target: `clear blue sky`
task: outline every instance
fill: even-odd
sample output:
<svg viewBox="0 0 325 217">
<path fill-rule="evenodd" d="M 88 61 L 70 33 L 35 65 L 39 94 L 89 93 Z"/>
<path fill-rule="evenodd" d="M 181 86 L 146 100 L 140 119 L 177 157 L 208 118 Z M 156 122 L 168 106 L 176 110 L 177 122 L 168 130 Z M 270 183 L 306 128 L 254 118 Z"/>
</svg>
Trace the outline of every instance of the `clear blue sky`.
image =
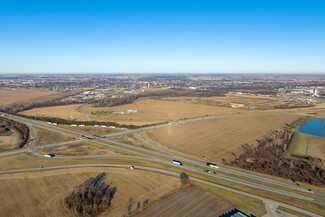
<svg viewBox="0 0 325 217">
<path fill-rule="evenodd" d="M 200 0 L 196 1 L 142 0 L 71 1 L 52 0 L 30 1 L 0 0 L 0 73 L 41 73 L 56 72 L 60 73 L 79 72 L 145 72 L 157 72 L 248 73 L 325 73 L 325 0 L 305 0 Z"/>
</svg>

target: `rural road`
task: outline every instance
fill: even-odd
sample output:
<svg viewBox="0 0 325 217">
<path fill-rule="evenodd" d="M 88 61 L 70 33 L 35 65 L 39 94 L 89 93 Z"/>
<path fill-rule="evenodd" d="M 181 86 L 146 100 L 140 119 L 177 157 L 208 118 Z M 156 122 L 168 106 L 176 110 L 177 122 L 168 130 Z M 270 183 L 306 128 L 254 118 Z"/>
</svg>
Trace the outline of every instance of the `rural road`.
<svg viewBox="0 0 325 217">
<path fill-rule="evenodd" d="M 186 169 L 197 173 L 206 175 L 237 183 L 246 185 L 251 187 L 258 188 L 272 192 L 285 195 L 304 200 L 313 202 L 318 204 L 325 205 L 325 200 L 317 200 L 313 198 L 294 193 L 245 180 L 217 173 L 216 174 L 204 172 L 203 169 L 195 167 L 194 165 L 202 166 L 208 168 L 204 163 L 185 158 L 168 152 L 164 150 L 159 149 L 142 138 L 138 133 L 140 131 L 163 127 L 195 121 L 216 118 L 231 117 L 236 115 L 228 115 L 226 116 L 219 116 L 198 118 L 164 124 L 157 126 L 147 127 L 134 130 L 128 130 L 124 132 L 109 135 L 107 136 L 120 135 L 130 133 L 134 133 L 143 142 L 149 146 L 159 151 L 155 151 L 139 147 L 126 144 L 108 139 L 100 138 L 96 138 L 96 140 L 91 140 L 92 142 L 123 151 L 141 156 L 152 161 L 174 166 L 177 166 L 172 163 L 172 159 L 176 159 L 181 161 L 184 163 L 188 163 L 193 164 L 193 166 L 184 165 L 178 167 Z M 44 129 L 64 134 L 76 138 L 82 138 L 82 135 L 86 136 L 90 136 L 92 135 L 87 135 L 71 130 L 63 129 L 57 126 L 50 126 L 42 122 L 16 116 L 3 113 L 9 118 L 32 126 L 36 126 Z M 220 167 L 218 170 L 231 174 L 269 183 L 303 192 L 314 193 L 302 188 L 273 180 L 226 168 Z M 36 154 L 37 150 L 36 148 L 30 148 L 24 151 L 30 151 Z M 54 144 L 50 147 L 66 145 L 62 143 Z M 8 153 L 5 153 L 5 155 L 12 153 L 16 154 L 21 152 L 12 152 Z M 102 155 L 94 155 L 90 157 L 102 157 Z M 1 153 L 0 156 L 4 156 L 3 153 Z M 85 159 L 85 156 L 81 157 Z"/>
</svg>

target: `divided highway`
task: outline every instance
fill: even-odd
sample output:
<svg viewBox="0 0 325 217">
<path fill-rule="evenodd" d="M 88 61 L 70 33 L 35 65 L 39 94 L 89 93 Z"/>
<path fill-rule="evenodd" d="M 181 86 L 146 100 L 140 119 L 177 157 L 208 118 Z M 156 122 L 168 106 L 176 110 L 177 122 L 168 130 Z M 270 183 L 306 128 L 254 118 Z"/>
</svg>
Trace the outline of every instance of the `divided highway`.
<svg viewBox="0 0 325 217">
<path fill-rule="evenodd" d="M 124 156 L 122 157 L 137 159 L 143 159 L 183 168 L 187 170 L 221 179 L 248 186 L 265 190 L 272 192 L 289 196 L 323 205 L 325 205 L 325 200 L 319 200 L 306 196 L 294 193 L 249 181 L 217 173 L 208 173 L 197 167 L 198 166 L 208 168 L 205 163 L 179 156 L 157 147 L 142 138 L 138 132 L 151 129 L 169 126 L 171 125 L 182 124 L 189 122 L 215 118 L 227 117 L 231 117 L 235 115 L 228 115 L 226 116 L 219 116 L 190 119 L 183 121 L 173 122 L 156 126 L 147 127 L 133 130 L 125 130 L 127 131 L 107 135 L 107 137 L 132 133 L 136 135 L 141 141 L 153 149 L 153 150 L 122 143 L 105 138 L 95 138 L 92 142 L 116 149 L 137 155 L 137 156 L 118 155 L 118 157 Z M 43 122 L 20 117 L 3 113 L 8 118 L 26 124 L 33 130 L 33 138 L 27 148 L 15 151 L 0 153 L 1 156 L 20 153 L 26 151 L 31 152 L 42 157 L 43 155 L 36 152 L 43 147 L 32 147 L 33 139 L 35 138 L 36 132 L 34 126 L 70 136 L 76 138 L 76 140 L 68 142 L 47 145 L 44 147 L 52 147 L 70 144 L 80 142 L 83 136 L 90 137 L 93 135 L 87 135 L 71 130 L 61 128 L 58 126 L 50 126 Z M 287 184 L 255 175 L 253 175 L 235 170 L 219 167 L 219 170 L 230 174 L 268 183 L 295 190 L 312 194 L 315 193 L 305 189 L 296 186 Z M 59 157 L 62 158 L 82 158 L 103 157 L 116 158 L 117 154 L 113 156 L 109 155 L 94 155 L 90 156 Z M 178 166 L 172 163 L 172 159 L 180 160 L 185 164 L 182 166 Z M 186 165 L 191 163 L 193 166 Z"/>
<path fill-rule="evenodd" d="M 299 208 L 282 202 L 276 201 L 269 199 L 264 199 L 266 198 L 251 193 L 245 192 L 238 190 L 232 188 L 208 181 L 193 177 L 191 177 L 191 180 L 199 182 L 205 184 L 223 189 L 243 195 L 244 195 L 258 199 L 264 202 L 265 203 L 269 203 L 276 204 L 279 206 L 283 206 L 293 210 L 295 210 L 301 213 L 308 214 L 306 215 L 317 217 L 321 217 L 321 215 L 315 213 L 304 209 L 303 208 Z M 11 173 L 23 172 L 32 171 L 37 171 L 47 169 L 56 169 L 69 168 L 92 167 L 113 167 L 126 168 L 130 168 L 131 165 L 119 164 L 79 164 L 77 165 L 71 165 L 55 166 L 45 167 L 41 169 L 39 168 L 20 169 L 14 170 L 0 171 L 0 174 Z M 179 176 L 179 173 L 177 172 L 161 169 L 148 167 L 144 166 L 136 166 L 136 169 L 146 170 L 156 172 L 162 173 L 175 176 Z"/>
</svg>

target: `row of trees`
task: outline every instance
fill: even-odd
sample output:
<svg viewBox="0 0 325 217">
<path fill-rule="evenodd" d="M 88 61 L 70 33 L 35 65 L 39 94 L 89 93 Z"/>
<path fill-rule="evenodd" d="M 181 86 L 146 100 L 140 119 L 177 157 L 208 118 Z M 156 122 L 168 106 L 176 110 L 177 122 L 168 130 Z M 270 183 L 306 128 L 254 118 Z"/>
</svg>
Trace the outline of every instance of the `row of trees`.
<svg viewBox="0 0 325 217">
<path fill-rule="evenodd" d="M 60 118 L 53 117 L 35 116 L 28 116 L 19 114 L 15 114 L 22 117 L 29 118 L 35 120 L 40 120 L 42 121 L 55 123 L 62 124 L 73 125 L 71 124 L 80 125 L 88 125 L 86 126 L 99 125 L 113 126 L 117 127 L 124 128 L 134 129 L 142 127 L 154 126 L 162 123 L 144 125 L 140 126 L 130 125 L 119 124 L 115 122 L 103 121 L 86 121 L 68 120 Z"/>
<path fill-rule="evenodd" d="M 282 131 L 274 131 L 263 139 L 258 141 L 259 145 L 253 148 L 247 144 L 242 146 L 245 150 L 245 153 L 238 156 L 234 154 L 233 155 L 235 159 L 229 163 L 230 165 L 237 166 L 241 168 L 290 179 L 296 182 L 297 181 L 320 186 L 325 186 L 325 172 L 321 164 L 322 163 L 320 159 L 316 159 L 308 156 L 303 156 L 299 158 L 295 157 L 288 158 L 287 154 L 296 138 L 296 134 L 292 129 L 309 119 L 310 118 L 302 118 L 284 126 Z"/>
<path fill-rule="evenodd" d="M 76 101 L 69 100 L 63 101 L 62 99 L 70 96 L 75 95 L 83 91 L 84 90 L 78 90 L 76 91 L 70 91 L 58 94 L 54 99 L 52 95 L 49 99 L 48 99 L 41 102 L 32 102 L 26 103 L 28 102 L 20 103 L 15 103 L 3 106 L 0 106 L 0 110 L 9 113 L 15 113 L 30 109 L 37 108 L 62 105 L 76 104 Z"/>
<path fill-rule="evenodd" d="M 143 97 L 169 97 L 186 96 L 201 97 L 206 96 L 204 97 L 213 96 L 222 96 L 226 91 L 219 88 L 210 88 L 206 90 L 198 90 L 176 89 L 172 89 L 161 91 L 155 91 L 142 93 L 131 95 L 125 95 L 121 98 L 112 98 L 108 97 L 103 99 L 95 99 L 83 100 L 82 103 L 93 104 L 97 107 L 116 106 L 133 103 L 136 99 Z M 73 100 L 69 100 L 63 101 L 62 99 L 68 96 L 77 94 L 75 90 L 70 93 L 69 92 L 57 98 L 42 102 L 18 103 L 16 103 L 0 107 L 0 110 L 9 113 L 17 113 L 22 111 L 31 109 L 36 108 L 53 106 L 74 104 L 77 102 Z"/>
</svg>

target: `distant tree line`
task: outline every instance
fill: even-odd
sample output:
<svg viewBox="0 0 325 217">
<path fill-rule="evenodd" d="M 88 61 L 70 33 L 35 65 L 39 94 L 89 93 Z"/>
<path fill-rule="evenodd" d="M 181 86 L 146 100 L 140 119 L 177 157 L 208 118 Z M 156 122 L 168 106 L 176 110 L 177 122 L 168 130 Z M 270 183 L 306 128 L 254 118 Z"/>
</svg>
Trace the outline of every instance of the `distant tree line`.
<svg viewBox="0 0 325 217">
<path fill-rule="evenodd" d="M 10 130 L 12 129 L 16 130 L 19 134 L 20 138 L 20 141 L 17 148 L 22 148 L 28 142 L 29 136 L 29 128 L 24 124 L 8 119 L 1 117 L 0 118 L 0 135 L 10 135 Z"/>
<path fill-rule="evenodd" d="M 154 91 L 142 93 L 130 95 L 126 95 L 121 98 L 106 98 L 99 100 L 93 104 L 95 107 L 99 107 L 116 106 L 128 104 L 132 103 L 136 100 L 140 98 L 147 97 L 159 98 L 162 97 L 178 97 L 182 96 L 197 97 L 203 97 L 220 96 L 224 95 L 225 91 L 219 88 L 210 88 L 206 90 L 196 90 L 180 89 L 182 88 L 177 89 L 173 88 L 175 89 L 162 90 L 158 91 Z"/>
<path fill-rule="evenodd" d="M 210 88 L 206 90 L 199 90 L 177 89 L 171 89 L 160 91 L 154 91 L 136 94 L 130 95 L 124 95 L 120 98 L 113 98 L 109 97 L 102 99 L 93 99 L 83 100 L 78 103 L 93 104 L 96 107 L 117 106 L 133 103 L 136 99 L 144 97 L 170 97 L 185 96 L 202 97 L 217 96 L 221 96 L 226 92 L 219 88 Z M 63 98 L 70 96 L 68 91 L 64 96 L 54 99 L 47 101 L 42 102 L 20 103 L 15 103 L 8 105 L 0 107 L 0 110 L 9 113 L 14 114 L 23 111 L 35 108 L 48 107 L 52 106 L 67 105 L 76 104 L 77 102 L 74 100 L 70 100 L 62 101 Z M 75 96 L 76 91 L 70 94 Z"/>
<path fill-rule="evenodd" d="M 51 99 L 47 101 L 41 102 L 20 103 L 15 103 L 3 106 L 0 106 L 0 110 L 12 114 L 31 109 L 36 108 L 47 107 L 52 106 L 65 105 L 76 104 L 76 101 L 69 100 L 65 101 L 62 101 L 62 99 L 72 95 L 74 95 L 78 93 L 83 91 L 84 90 L 80 90 L 76 91 L 72 91 L 61 94 L 61 96 L 54 99 Z"/>
<path fill-rule="evenodd" d="M 78 215 L 87 216 L 95 216 L 109 209 L 112 200 L 116 194 L 117 188 L 111 186 L 104 181 L 106 174 L 105 172 L 99 174 L 95 177 L 91 177 L 82 184 L 78 186 L 64 199 L 64 203 L 67 208 Z"/>
<path fill-rule="evenodd" d="M 153 124 L 142 125 L 140 126 L 131 125 L 119 124 L 115 122 L 103 121 L 86 121 L 68 120 L 60 118 L 54 117 L 34 116 L 28 116 L 19 114 L 15 114 L 18 116 L 27 118 L 35 120 L 37 120 L 54 123 L 60 124 L 73 125 L 85 125 L 89 126 L 98 125 L 113 126 L 123 128 L 135 129 L 145 127 L 153 126 L 162 124 L 161 122 Z"/>
</svg>

